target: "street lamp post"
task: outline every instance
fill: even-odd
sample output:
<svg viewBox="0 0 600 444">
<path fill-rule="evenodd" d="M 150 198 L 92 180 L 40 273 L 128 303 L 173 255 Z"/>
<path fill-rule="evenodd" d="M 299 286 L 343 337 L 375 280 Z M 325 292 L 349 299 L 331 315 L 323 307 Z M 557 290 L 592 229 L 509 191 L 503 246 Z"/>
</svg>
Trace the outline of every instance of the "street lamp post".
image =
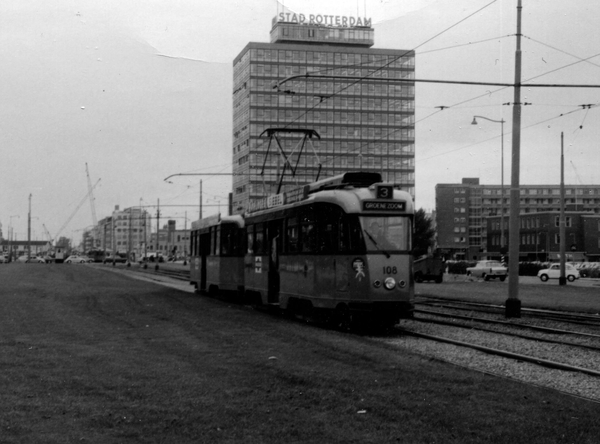
<svg viewBox="0 0 600 444">
<path fill-rule="evenodd" d="M 492 122 L 501 124 L 501 210 L 500 208 L 501 214 L 500 231 L 501 229 L 500 247 L 501 253 L 504 254 L 503 250 L 505 245 L 504 228 L 504 162 L 504 119 L 498 120 L 491 119 L 483 116 L 477 115 L 473 117 L 472 125 L 478 125 L 476 118 L 484 119 Z"/>
</svg>

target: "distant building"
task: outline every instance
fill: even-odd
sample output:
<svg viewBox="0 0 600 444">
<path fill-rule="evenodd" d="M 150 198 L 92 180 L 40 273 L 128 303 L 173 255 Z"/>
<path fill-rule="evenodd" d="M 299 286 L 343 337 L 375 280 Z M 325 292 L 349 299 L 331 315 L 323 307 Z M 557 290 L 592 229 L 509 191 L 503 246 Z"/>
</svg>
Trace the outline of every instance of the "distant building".
<svg viewBox="0 0 600 444">
<path fill-rule="evenodd" d="M 374 43 L 374 32 L 369 19 L 333 16 L 309 16 L 282 13 L 272 20 L 271 43 L 249 43 L 233 61 L 233 177 L 232 213 L 243 213 L 250 202 L 278 191 L 278 180 L 283 170 L 287 171 L 280 192 L 314 181 L 318 173 L 323 178 L 349 171 L 366 170 L 381 172 L 385 181 L 393 182 L 414 196 L 415 174 L 414 158 L 415 142 L 414 121 L 415 101 L 414 75 L 415 71 L 415 53 L 409 50 L 370 48 Z M 304 74 L 321 75 L 325 77 L 303 78 L 287 82 L 279 91 L 273 85 L 289 76 Z M 306 133 L 268 133 L 269 129 L 304 130 L 315 131 Z M 290 161 L 286 165 L 282 151 Z M 269 138 L 269 134 L 275 134 L 277 138 Z"/>
<path fill-rule="evenodd" d="M 122 210 L 117 205 L 111 216 L 106 217 L 99 221 L 97 226 L 93 231 L 98 237 L 100 241 L 96 243 L 98 249 L 113 251 L 124 254 L 129 252 L 139 254 L 144 250 L 146 243 L 151 239 L 151 216 L 147 211 L 139 207 L 132 207 Z M 91 242 L 85 242 L 86 237 L 84 234 L 84 241 L 88 246 Z"/>
<path fill-rule="evenodd" d="M 519 218 L 520 234 L 519 251 L 520 259 L 528 261 L 560 261 L 560 211 L 542 212 L 522 213 Z M 565 212 L 565 255 L 567 261 L 600 261 L 600 215 L 582 212 L 570 212 Z M 487 220 L 487 252 L 489 256 L 501 257 L 500 244 L 500 216 L 489 216 Z M 505 225 L 505 238 L 508 239 L 508 227 Z"/>
<path fill-rule="evenodd" d="M 189 253 L 190 233 L 189 229 L 178 230 L 176 227 L 176 220 L 169 220 L 167 224 L 160 229 L 158 235 L 158 244 L 157 240 L 155 232 L 150 240 L 149 238 L 148 251 L 156 251 L 160 253 L 165 257 L 169 257 L 173 256 L 178 257 L 186 257 Z"/>
<path fill-rule="evenodd" d="M 10 254 L 11 250 L 13 260 L 21 256 L 27 256 L 29 248 L 31 252 L 31 256 L 44 255 L 48 253 L 51 249 L 51 245 L 48 241 L 26 240 L 14 240 L 2 239 L 0 242 L 0 251 L 4 254 Z"/>
<path fill-rule="evenodd" d="M 509 221 L 510 194 L 508 185 L 503 188 L 499 185 L 481 185 L 478 178 L 464 178 L 460 184 L 436 184 L 436 221 L 438 232 L 438 246 L 450 258 L 475 260 L 488 255 L 488 217 L 497 216 L 500 224 L 504 213 L 504 225 L 506 233 Z M 520 185 L 520 213 L 524 214 L 560 211 L 560 185 Z M 600 213 L 600 185 L 565 185 L 565 210 L 595 215 Z M 502 246 L 498 245 L 498 249 L 494 249 L 494 254 L 498 251 L 507 252 L 508 236 L 506 235 Z"/>
</svg>

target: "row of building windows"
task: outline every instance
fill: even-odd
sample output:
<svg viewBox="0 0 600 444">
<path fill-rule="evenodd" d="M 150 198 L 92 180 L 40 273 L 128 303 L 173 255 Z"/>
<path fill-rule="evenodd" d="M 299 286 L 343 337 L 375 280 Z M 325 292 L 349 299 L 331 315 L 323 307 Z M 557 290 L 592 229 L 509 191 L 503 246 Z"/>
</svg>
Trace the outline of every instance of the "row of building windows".
<svg viewBox="0 0 600 444">
<path fill-rule="evenodd" d="M 304 63 L 330 65 L 352 65 L 369 66 L 377 68 L 384 66 L 387 68 L 409 68 L 414 67 L 414 57 L 409 56 L 401 57 L 394 55 L 386 55 L 317 51 L 291 50 L 275 49 L 252 49 L 248 52 L 252 60 L 279 63 L 289 62 L 294 63 Z"/>
<path fill-rule="evenodd" d="M 251 105 L 261 105 L 285 107 L 312 107 L 318 104 L 320 109 L 332 108 L 345 110 L 350 109 L 370 109 L 387 111 L 415 109 L 413 104 L 404 103 L 402 99 L 412 102 L 414 97 L 414 88 L 410 86 L 402 87 L 398 85 L 394 87 L 385 88 L 386 92 L 377 93 L 369 91 L 366 87 L 362 87 L 358 84 L 345 90 L 335 87 L 330 83 L 321 88 L 316 85 L 307 86 L 305 93 L 284 94 L 273 91 L 255 92 L 249 95 Z M 246 97 L 240 96 L 239 101 Z"/>
<path fill-rule="evenodd" d="M 250 114 L 251 120 L 255 123 L 263 121 L 272 122 L 282 121 L 283 122 L 291 122 L 290 118 L 296 120 L 302 118 L 303 121 L 310 123 L 334 123 L 340 125 L 350 125 L 354 126 L 359 125 L 386 126 L 414 126 L 414 117 L 412 114 L 384 112 L 385 113 L 363 112 L 317 111 L 312 110 L 308 112 L 301 109 L 288 109 L 260 108 L 252 107 Z"/>
<path fill-rule="evenodd" d="M 364 143 L 351 141 L 346 142 L 327 140 L 313 140 L 312 143 L 316 151 L 320 153 L 340 153 L 344 153 L 377 154 L 389 155 L 414 154 L 415 147 L 413 143 L 381 142 Z M 251 138 L 249 143 L 251 151 L 261 152 L 266 153 L 269 141 L 264 138 Z M 282 146 L 286 152 L 295 147 L 300 139 L 291 139 L 283 137 L 279 139 Z"/>
<path fill-rule="evenodd" d="M 271 32 L 271 41 L 286 40 L 297 40 L 303 42 L 314 40 L 320 42 L 326 42 L 329 40 L 333 40 L 337 43 L 341 42 L 348 43 L 373 44 L 374 36 L 374 29 L 343 29 L 327 27 L 309 27 L 302 25 L 285 24 L 287 25 L 275 27 Z"/>
<path fill-rule="evenodd" d="M 414 179 L 414 158 L 391 158 L 384 156 L 379 157 L 371 156 L 356 156 L 352 157 L 332 156 L 319 156 L 318 160 L 315 156 L 307 156 L 302 158 L 298 161 L 294 158 L 289 160 L 295 168 L 297 164 L 301 168 L 319 167 L 319 164 L 327 167 L 368 169 L 383 170 L 393 169 L 396 170 L 405 170 L 401 173 Z M 282 160 L 275 156 L 270 156 L 265 163 L 265 156 L 251 154 L 249 159 L 251 167 L 255 166 L 262 169 L 263 165 L 268 168 L 278 169 L 282 164 Z M 238 164 L 248 163 L 248 158 Z"/>
<path fill-rule="evenodd" d="M 274 77 L 274 80 L 296 75 L 303 75 L 307 73 L 320 73 L 321 71 L 327 75 L 331 75 L 348 76 L 365 78 L 366 82 L 369 78 L 392 79 L 414 79 L 414 71 L 387 69 L 377 70 L 356 68 L 330 69 L 322 69 L 323 67 L 316 66 L 308 67 L 298 64 L 292 65 L 274 64 L 260 64 L 252 63 L 249 67 L 251 77 L 252 76 Z"/>
<path fill-rule="evenodd" d="M 374 96 L 379 97 L 400 96 L 405 95 L 409 97 L 413 97 L 415 92 L 414 86 L 409 82 L 386 82 L 370 80 L 367 78 L 356 84 L 352 81 L 333 79 L 322 79 L 316 80 L 303 78 L 301 81 L 290 81 L 285 83 L 285 90 L 294 93 L 285 95 L 288 97 L 301 96 L 321 92 L 330 94 L 334 92 L 338 93 L 333 99 L 338 99 L 338 103 L 343 98 L 349 96 Z M 279 95 L 283 95 L 281 92 L 274 89 L 274 83 L 282 78 L 276 77 L 271 78 L 254 76 L 248 81 L 244 81 L 238 86 L 234 88 L 234 97 L 244 97 L 236 94 L 246 91 L 248 82 L 253 93 L 271 93 Z"/>
<path fill-rule="evenodd" d="M 560 189 L 556 188 L 545 188 L 541 189 L 521 188 L 520 195 L 545 195 L 560 196 Z M 600 188 L 565 188 L 565 195 L 577 195 L 581 196 L 586 195 L 600 195 Z M 502 188 L 489 189 L 485 188 L 481 190 L 483 195 L 502 195 Z M 465 194 L 467 188 L 454 188 L 454 194 Z M 510 194 L 510 190 L 506 187 L 504 190 L 504 195 L 507 196 Z M 474 187 L 472 191 L 476 190 Z"/>
<path fill-rule="evenodd" d="M 410 128 L 405 128 L 391 129 L 387 131 L 381 128 L 367 127 L 362 126 L 356 129 L 351 136 L 346 136 L 347 138 L 357 140 L 355 139 L 370 140 L 371 142 L 382 141 L 403 141 L 410 142 L 414 141 L 415 135 L 414 129 Z M 333 137 L 341 137 L 342 128 L 338 126 L 315 126 L 314 129 L 322 138 Z M 255 125 L 251 125 L 250 137 L 260 137 L 266 128 Z M 237 131 L 233 134 L 236 139 L 245 136 L 246 132 L 244 127 L 244 130 Z M 347 129 L 345 134 L 348 134 Z"/>
</svg>

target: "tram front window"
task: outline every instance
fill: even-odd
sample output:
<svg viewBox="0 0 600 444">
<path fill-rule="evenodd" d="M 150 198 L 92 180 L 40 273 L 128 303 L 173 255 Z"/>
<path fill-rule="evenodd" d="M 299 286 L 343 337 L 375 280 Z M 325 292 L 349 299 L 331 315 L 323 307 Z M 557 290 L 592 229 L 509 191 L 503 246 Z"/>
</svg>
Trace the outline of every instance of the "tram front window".
<svg viewBox="0 0 600 444">
<path fill-rule="evenodd" d="M 362 216 L 360 219 L 362 228 L 365 234 L 365 240 L 368 250 L 396 251 L 401 250 L 405 251 L 410 249 L 410 236 L 411 230 L 409 217 L 402 217 Z"/>
</svg>

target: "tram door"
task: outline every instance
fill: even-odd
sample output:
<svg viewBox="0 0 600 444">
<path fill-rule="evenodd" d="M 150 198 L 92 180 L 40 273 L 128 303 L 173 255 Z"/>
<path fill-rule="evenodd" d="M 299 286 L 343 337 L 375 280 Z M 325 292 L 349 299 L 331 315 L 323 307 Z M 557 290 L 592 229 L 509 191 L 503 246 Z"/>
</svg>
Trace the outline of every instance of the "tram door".
<svg viewBox="0 0 600 444">
<path fill-rule="evenodd" d="M 280 282 L 279 263 L 279 258 L 282 246 L 282 229 L 283 221 L 279 220 L 280 221 L 273 221 L 268 224 L 267 231 L 269 251 L 268 285 L 268 303 L 279 303 Z"/>
<path fill-rule="evenodd" d="M 211 247 L 211 236 L 210 232 L 200 234 L 200 250 L 199 252 L 201 260 L 200 261 L 200 282 L 199 291 L 206 291 L 207 283 L 207 257 L 210 253 Z"/>
</svg>

